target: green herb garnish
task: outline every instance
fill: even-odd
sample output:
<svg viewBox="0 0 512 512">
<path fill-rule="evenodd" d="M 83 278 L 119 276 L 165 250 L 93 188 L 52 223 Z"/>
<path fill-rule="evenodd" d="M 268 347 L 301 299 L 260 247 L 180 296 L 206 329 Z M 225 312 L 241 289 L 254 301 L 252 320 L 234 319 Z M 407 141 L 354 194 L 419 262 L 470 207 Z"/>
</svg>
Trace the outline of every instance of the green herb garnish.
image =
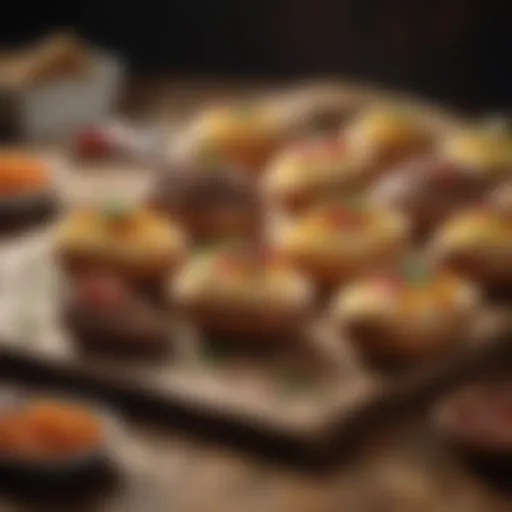
<svg viewBox="0 0 512 512">
<path fill-rule="evenodd" d="M 295 395 L 312 390 L 313 382 L 310 376 L 296 371 L 289 371 L 282 374 L 279 378 L 279 385 L 280 389 L 286 396 Z"/>
<path fill-rule="evenodd" d="M 102 207 L 102 213 L 106 219 L 112 221 L 120 221 L 124 220 L 128 217 L 132 210 L 130 206 L 123 202 L 119 201 L 111 201 Z"/>
<path fill-rule="evenodd" d="M 428 283 L 431 279 L 432 273 L 430 266 L 423 260 L 417 257 L 410 257 L 405 260 L 402 264 L 402 274 L 405 277 L 406 281 L 412 284 L 421 285 Z"/>
</svg>

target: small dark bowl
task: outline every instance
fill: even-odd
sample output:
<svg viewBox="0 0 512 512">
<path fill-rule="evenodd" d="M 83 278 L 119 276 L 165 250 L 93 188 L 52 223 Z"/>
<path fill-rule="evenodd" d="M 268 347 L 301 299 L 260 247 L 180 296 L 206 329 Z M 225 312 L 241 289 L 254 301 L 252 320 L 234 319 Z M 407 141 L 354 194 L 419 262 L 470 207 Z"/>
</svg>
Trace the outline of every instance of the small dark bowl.
<svg viewBox="0 0 512 512">
<path fill-rule="evenodd" d="M 489 187 L 479 173 L 452 163 L 446 160 L 427 155 L 408 159 L 386 173 L 375 183 L 370 192 L 373 201 L 402 212 L 411 219 L 415 234 L 418 239 L 422 240 L 434 230 L 447 218 L 455 212 L 465 207 L 482 201 Z"/>
<path fill-rule="evenodd" d="M 114 465 L 114 455 L 112 450 L 115 438 L 119 435 L 121 422 L 114 414 L 103 406 L 83 400 L 75 400 L 68 396 L 53 395 L 47 396 L 18 393 L 7 397 L 2 397 L 0 407 L 9 407 L 34 399 L 48 399 L 64 403 L 81 404 L 97 416 L 104 430 L 104 437 L 102 443 L 95 448 L 69 456 L 41 459 L 11 455 L 0 455 L 0 473 L 3 477 L 4 484 L 8 480 L 14 485 L 41 487 L 65 487 L 74 485 L 78 482 L 86 483 L 89 479 L 93 479 L 98 472 L 111 471 Z"/>
<path fill-rule="evenodd" d="M 0 198 L 0 232 L 10 232 L 44 223 L 52 218 L 60 210 L 60 205 L 55 193 L 52 191 L 45 191 L 39 193 Z"/>
</svg>

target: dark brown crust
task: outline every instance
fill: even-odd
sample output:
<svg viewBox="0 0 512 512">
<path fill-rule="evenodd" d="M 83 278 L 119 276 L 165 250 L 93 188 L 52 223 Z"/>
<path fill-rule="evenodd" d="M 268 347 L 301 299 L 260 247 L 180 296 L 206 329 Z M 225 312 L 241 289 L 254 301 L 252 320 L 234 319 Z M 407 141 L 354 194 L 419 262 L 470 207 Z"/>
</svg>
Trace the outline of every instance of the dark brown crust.
<svg viewBox="0 0 512 512">
<path fill-rule="evenodd" d="M 221 336 L 235 339 L 242 342 L 269 344 L 288 342 L 298 337 L 311 318 L 313 312 L 308 308 L 294 311 L 274 308 L 270 310 L 260 311 L 245 309 L 235 304 L 232 308 L 228 308 L 223 305 L 212 303 L 187 303 L 181 302 L 176 305 L 181 312 L 201 330 L 211 336 Z"/>
<path fill-rule="evenodd" d="M 147 286 L 151 288 L 166 279 L 168 275 L 181 265 L 185 258 L 185 254 L 168 254 L 160 256 L 136 265 L 132 262 L 128 262 L 124 264 L 117 258 L 108 259 L 103 257 L 96 258 L 74 251 L 62 249 L 57 251 L 56 258 L 64 270 L 72 275 L 79 275 L 93 271 L 104 271 L 113 274 L 142 287 Z"/>
<path fill-rule="evenodd" d="M 202 168 L 197 164 L 170 164 L 170 168 L 158 179 L 148 199 L 149 205 L 185 225 L 192 236 L 198 238 L 244 236 L 253 233 L 258 223 L 259 203 L 256 191 L 252 184 L 237 170 L 226 168 Z"/>
<path fill-rule="evenodd" d="M 492 294 L 494 293 L 503 294 L 507 292 L 510 294 L 512 290 L 512 273 L 509 266 L 503 267 L 500 271 L 494 270 L 483 264 L 475 254 L 467 251 L 463 252 L 460 251 L 447 254 L 441 256 L 441 263 L 445 266 L 481 285 L 483 289 Z"/>
<path fill-rule="evenodd" d="M 131 304 L 128 311 L 123 310 L 110 315 L 106 312 L 98 311 L 72 302 L 65 305 L 63 312 L 63 322 L 72 334 L 72 338 L 82 350 L 120 356 L 156 356 L 168 353 L 170 346 L 167 321 L 155 310 L 149 310 L 148 306 L 140 304 Z"/>
<path fill-rule="evenodd" d="M 413 222 L 416 232 L 420 237 L 430 232 L 452 213 L 460 209 L 480 201 L 484 198 L 490 184 L 485 182 L 481 174 L 473 172 L 469 169 L 463 168 L 442 159 L 429 156 L 422 156 L 405 162 L 385 176 L 375 184 L 370 193 L 374 201 L 385 206 L 394 208 L 409 216 Z"/>
<path fill-rule="evenodd" d="M 454 341 L 452 337 L 447 337 L 446 341 L 441 342 L 437 340 L 430 344 L 421 343 L 421 344 L 406 343 L 397 340 L 389 329 L 385 329 L 382 325 L 360 320 L 362 321 L 347 321 L 343 327 L 343 333 L 356 347 L 364 358 L 373 365 L 384 366 L 390 366 L 420 362 L 426 358 L 440 353 L 454 345 Z"/>
<path fill-rule="evenodd" d="M 187 231 L 193 239 L 198 239 L 242 237 L 249 237 L 256 233 L 259 224 L 256 212 L 250 210 L 234 207 L 218 208 L 214 211 L 203 211 L 191 208 L 186 210 L 174 210 L 168 207 L 163 207 L 161 203 L 149 202 L 150 206 L 156 210 L 164 212 L 177 221 L 180 225 L 185 226 Z"/>
</svg>

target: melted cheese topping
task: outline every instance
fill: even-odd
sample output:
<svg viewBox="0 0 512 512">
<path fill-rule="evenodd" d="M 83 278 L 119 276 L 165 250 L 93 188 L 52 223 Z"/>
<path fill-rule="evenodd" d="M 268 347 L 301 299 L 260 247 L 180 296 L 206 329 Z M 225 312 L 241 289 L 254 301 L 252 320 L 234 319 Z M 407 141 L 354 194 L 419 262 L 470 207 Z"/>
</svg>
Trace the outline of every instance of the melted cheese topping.
<svg viewBox="0 0 512 512">
<path fill-rule="evenodd" d="M 457 257 L 465 259 L 474 266 L 477 277 L 481 274 L 485 276 L 500 276 L 504 277 L 510 275 L 510 262 L 512 258 L 512 219 L 507 215 L 501 216 L 493 212 L 479 213 L 468 212 L 459 215 L 445 225 L 434 240 L 433 245 L 433 252 L 442 258 Z"/>
<path fill-rule="evenodd" d="M 429 283 L 419 286 L 412 286 L 405 283 L 399 287 L 390 289 L 377 280 L 367 280 L 356 283 L 340 292 L 333 302 L 333 313 L 337 318 L 378 320 L 394 322 L 408 322 L 414 325 L 431 326 L 446 319 L 455 314 L 470 312 L 479 303 L 479 294 L 473 286 L 452 276 L 438 275 Z"/>
<path fill-rule="evenodd" d="M 139 210 L 129 213 L 129 219 L 117 221 L 108 220 L 103 212 L 92 209 L 75 210 L 65 218 L 58 227 L 56 235 L 58 247 L 63 250 L 82 252 L 99 256 L 103 255 L 116 256 L 131 259 L 136 259 L 171 253 L 181 253 L 185 247 L 185 240 L 181 231 L 175 226 L 170 225 L 165 218 L 149 211 Z"/>
<path fill-rule="evenodd" d="M 279 155 L 271 165 L 267 172 L 264 185 L 270 192 L 279 193 L 332 184 L 334 186 L 352 181 L 362 175 L 367 168 L 365 161 L 359 154 L 348 151 L 341 144 L 336 147 L 321 146 L 303 151 L 294 148 Z"/>
<path fill-rule="evenodd" d="M 250 265 L 237 266 L 228 262 L 226 268 L 219 267 L 219 258 L 223 256 L 217 253 L 196 257 L 184 268 L 171 285 L 171 294 L 175 297 L 186 302 L 207 301 L 215 301 L 267 307 L 277 306 L 294 307 L 300 308 L 308 304 L 312 297 L 313 292 L 311 283 L 305 278 L 292 270 L 273 264 L 266 267 L 254 267 Z"/>
<path fill-rule="evenodd" d="M 512 139 L 499 134 L 482 130 L 474 130 L 472 131 L 462 132 L 455 134 L 441 147 L 441 151 L 450 158 L 462 164 L 477 170 L 481 169 L 486 170 L 499 170 L 512 167 Z"/>
<path fill-rule="evenodd" d="M 367 112 L 360 117 L 355 123 L 349 131 L 349 137 L 351 141 L 356 147 L 368 148 L 387 146 L 399 146 L 411 144 L 423 140 L 426 134 L 424 128 L 420 125 L 415 117 L 405 112 L 379 110 L 377 111 Z"/>
<path fill-rule="evenodd" d="M 285 233 L 281 243 L 283 248 L 287 251 L 303 253 L 316 254 L 327 259 L 364 257 L 376 249 L 403 240 L 407 237 L 409 228 L 407 219 L 398 213 L 385 210 L 369 210 L 363 214 L 363 221 L 354 225 L 338 225 L 325 218 L 326 213 L 325 209 L 321 209 L 300 220 Z"/>
<path fill-rule="evenodd" d="M 273 136 L 277 128 L 277 125 L 275 117 L 270 110 L 257 105 L 247 107 L 247 111 L 243 111 L 243 106 L 238 111 L 236 107 L 219 107 L 208 110 L 201 115 L 196 121 L 194 125 L 194 130 L 199 140 L 207 141 L 211 141 L 222 145 L 233 142 L 245 142 L 249 140 L 256 140 Z"/>
<path fill-rule="evenodd" d="M 436 241 L 443 247 L 457 249 L 461 248 L 474 249 L 489 247 L 502 247 L 512 251 L 512 220 L 507 216 L 500 216 L 491 212 L 477 211 L 468 211 L 460 214 L 449 221 L 441 230 Z"/>
</svg>

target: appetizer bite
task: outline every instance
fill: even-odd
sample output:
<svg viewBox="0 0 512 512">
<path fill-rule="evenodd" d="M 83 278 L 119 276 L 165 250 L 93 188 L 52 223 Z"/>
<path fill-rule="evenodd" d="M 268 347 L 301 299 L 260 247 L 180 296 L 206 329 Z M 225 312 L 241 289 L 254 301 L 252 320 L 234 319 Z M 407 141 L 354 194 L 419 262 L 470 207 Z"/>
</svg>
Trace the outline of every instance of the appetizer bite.
<svg viewBox="0 0 512 512">
<path fill-rule="evenodd" d="M 33 399 L 20 398 L 7 405 L 3 405 L 0 414 L 0 465 L 2 469 L 37 478 L 60 477 L 68 479 L 107 461 L 108 426 L 107 418 L 91 408 L 66 400 L 37 398 Z"/>
<path fill-rule="evenodd" d="M 173 303 L 199 328 L 210 334 L 219 334 L 242 341 L 250 340 L 263 345 L 269 343 L 281 343 L 297 336 L 307 323 L 311 313 L 313 296 L 310 282 L 299 273 L 284 265 L 266 250 L 259 254 L 253 248 L 226 246 L 196 256 L 182 269 L 171 286 L 170 292 Z"/>
<path fill-rule="evenodd" d="M 355 150 L 361 152 L 373 161 L 375 173 L 379 174 L 392 165 L 408 157 L 422 153 L 428 150 L 432 143 L 432 134 L 424 121 L 416 111 L 400 108 L 374 108 L 364 112 L 349 125 L 346 130 L 347 143 Z"/>
<path fill-rule="evenodd" d="M 160 174 L 149 196 L 149 204 L 155 209 L 164 213 L 184 226 L 193 238 L 212 238 L 243 237 L 254 234 L 258 224 L 259 209 L 257 192 L 244 175 L 235 171 L 225 164 L 205 161 L 172 161 Z"/>
<path fill-rule="evenodd" d="M 490 204 L 482 204 L 459 212 L 444 223 L 434 237 L 431 249 L 433 254 L 443 265 L 468 277 L 490 291 L 505 290 L 512 284 L 512 270 L 510 263 L 512 256 L 512 216 L 510 210 Z"/>
<path fill-rule="evenodd" d="M 334 195 L 352 193 L 358 191 L 368 178 L 369 167 L 359 153 L 352 153 L 339 135 L 335 137 L 316 139 L 310 139 L 294 144 L 280 152 L 271 164 L 264 178 L 263 187 L 264 196 L 279 207 L 285 212 L 296 214 L 318 202 Z"/>
<path fill-rule="evenodd" d="M 394 359 L 403 361 L 417 359 L 434 354 L 459 342 L 471 331 L 471 320 L 479 310 L 480 295 L 473 285 L 451 273 L 435 269 L 421 260 L 408 259 L 394 271 L 389 270 L 385 272 L 357 280 L 339 291 L 333 300 L 332 309 L 333 320 L 340 331 L 370 359 Z"/>
<path fill-rule="evenodd" d="M 353 278 L 366 273 L 377 266 L 385 266 L 403 255 L 408 246 L 409 228 L 407 219 L 402 215 L 391 210 L 375 208 L 360 198 L 326 203 L 316 207 L 297 220 L 281 234 L 281 238 L 277 243 L 277 251 L 285 261 L 309 275 L 319 286 L 328 291 Z"/>
<path fill-rule="evenodd" d="M 473 172 L 482 175 L 483 178 L 492 183 L 497 183 L 510 178 L 512 171 L 512 136 L 509 131 L 504 130 L 488 125 L 468 127 L 455 131 L 442 142 L 440 149 L 440 153 L 449 159 L 468 168 Z"/>
<path fill-rule="evenodd" d="M 160 355 L 169 348 L 169 327 L 167 321 L 158 310 L 113 276 L 97 274 L 81 276 L 72 286 L 63 306 L 63 321 L 81 348 L 114 355 Z"/>
<path fill-rule="evenodd" d="M 191 150 L 193 155 L 212 156 L 222 162 L 230 163 L 246 171 L 253 173 L 259 173 L 265 163 L 281 142 L 283 135 L 281 125 L 272 108 L 261 102 L 243 102 L 239 104 L 211 108 L 201 113 L 193 123 L 191 129 Z"/>
<path fill-rule="evenodd" d="M 73 274 L 96 269 L 107 270 L 131 282 L 139 284 L 159 284 L 182 263 L 186 252 L 186 240 L 180 228 L 161 215 L 141 206 L 112 203 L 103 207 L 89 206 L 78 207 L 68 213 L 57 227 L 55 247 L 57 256 L 63 267 Z"/>
<path fill-rule="evenodd" d="M 471 461 L 482 465 L 481 469 L 485 468 L 501 470 L 512 467 L 512 388 L 509 379 L 489 379 L 489 380 L 467 385 L 443 398 L 434 408 L 432 414 L 432 423 L 441 436 Z"/>
<path fill-rule="evenodd" d="M 461 209 L 481 201 L 488 190 L 486 181 L 479 175 L 472 172 L 467 168 L 441 157 L 425 156 L 405 161 L 375 183 L 369 192 L 371 199 L 377 204 L 400 211 L 410 219 L 414 230 L 420 236 L 427 234 L 453 213 Z"/>
<path fill-rule="evenodd" d="M 0 224 L 4 227 L 27 223 L 34 221 L 40 221 L 53 211 L 56 206 L 56 199 L 49 165 L 42 159 L 21 151 L 2 149 L 0 153 Z"/>
</svg>

